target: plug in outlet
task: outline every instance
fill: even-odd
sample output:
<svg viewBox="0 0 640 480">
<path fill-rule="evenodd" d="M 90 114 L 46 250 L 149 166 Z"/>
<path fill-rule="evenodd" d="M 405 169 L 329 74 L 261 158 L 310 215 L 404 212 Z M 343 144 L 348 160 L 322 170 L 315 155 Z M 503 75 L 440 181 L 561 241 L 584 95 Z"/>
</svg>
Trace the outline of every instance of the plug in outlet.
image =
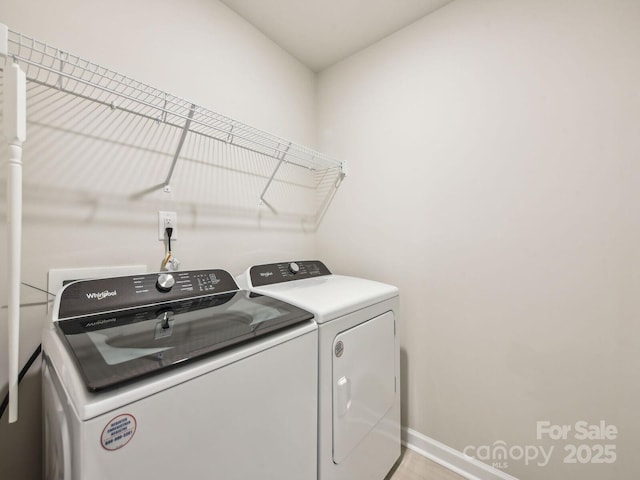
<svg viewBox="0 0 640 480">
<path fill-rule="evenodd" d="M 158 211 L 158 238 L 160 241 L 164 241 L 166 237 L 165 228 L 173 228 L 172 236 L 171 239 L 172 241 L 177 240 L 177 212 Z"/>
</svg>

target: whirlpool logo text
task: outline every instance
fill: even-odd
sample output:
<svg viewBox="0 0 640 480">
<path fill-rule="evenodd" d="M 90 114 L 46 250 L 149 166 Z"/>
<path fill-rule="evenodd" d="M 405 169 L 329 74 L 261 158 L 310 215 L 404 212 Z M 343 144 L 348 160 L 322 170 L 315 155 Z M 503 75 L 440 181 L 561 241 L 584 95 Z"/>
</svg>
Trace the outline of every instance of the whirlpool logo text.
<svg viewBox="0 0 640 480">
<path fill-rule="evenodd" d="M 116 296 L 118 291 L 114 290 L 112 291 L 106 290 L 102 292 L 97 292 L 87 293 L 86 295 L 87 299 L 92 300 L 102 300 L 108 297 Z"/>
</svg>

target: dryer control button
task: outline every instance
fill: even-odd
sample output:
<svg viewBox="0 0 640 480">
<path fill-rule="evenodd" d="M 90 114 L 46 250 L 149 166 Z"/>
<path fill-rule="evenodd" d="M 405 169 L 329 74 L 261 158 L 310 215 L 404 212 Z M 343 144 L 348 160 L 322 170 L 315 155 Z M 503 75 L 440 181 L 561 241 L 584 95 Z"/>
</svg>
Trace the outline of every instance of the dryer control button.
<svg viewBox="0 0 640 480">
<path fill-rule="evenodd" d="M 295 275 L 296 274 L 300 271 L 300 268 L 298 264 L 294 262 L 290 262 L 292 263 L 289 263 L 288 268 L 289 272 Z"/>
<path fill-rule="evenodd" d="M 159 291 L 163 292 L 167 292 L 171 290 L 175 283 L 175 278 L 170 273 L 164 273 L 159 275 L 156 283 L 156 287 Z"/>
</svg>

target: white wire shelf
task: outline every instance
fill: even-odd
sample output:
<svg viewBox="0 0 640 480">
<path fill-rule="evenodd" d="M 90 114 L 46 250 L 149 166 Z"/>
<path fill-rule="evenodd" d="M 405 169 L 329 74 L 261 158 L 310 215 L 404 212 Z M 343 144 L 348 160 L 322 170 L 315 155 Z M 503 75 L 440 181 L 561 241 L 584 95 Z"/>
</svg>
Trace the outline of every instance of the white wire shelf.
<svg viewBox="0 0 640 480">
<path fill-rule="evenodd" d="M 173 127 L 181 132 L 173 152 L 173 159 L 164 182 L 164 190 L 169 190 L 176 163 L 182 156 L 182 148 L 186 139 L 196 136 L 217 141 L 278 160 L 259 198 L 269 206 L 264 196 L 282 164 L 290 164 L 313 171 L 316 177 L 325 178 L 324 171 L 336 172 L 335 188 L 341 181 L 346 171 L 344 162 L 237 121 L 108 69 L 20 33 L 8 29 L 8 57 L 19 64 L 25 73 L 29 84 L 46 88 L 106 107 L 110 110 L 134 115 L 144 121 L 152 121 L 157 124 Z M 30 86 L 30 91 L 38 90 Z"/>
</svg>

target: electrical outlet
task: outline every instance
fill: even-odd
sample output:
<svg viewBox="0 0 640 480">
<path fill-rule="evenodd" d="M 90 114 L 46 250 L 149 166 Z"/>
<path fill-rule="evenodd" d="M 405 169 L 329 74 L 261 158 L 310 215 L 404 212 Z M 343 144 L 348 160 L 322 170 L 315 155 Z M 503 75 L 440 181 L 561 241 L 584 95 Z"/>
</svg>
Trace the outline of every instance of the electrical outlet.
<svg viewBox="0 0 640 480">
<path fill-rule="evenodd" d="M 166 237 L 165 228 L 173 228 L 172 236 L 171 239 L 172 241 L 177 240 L 177 212 L 159 211 L 158 214 L 158 238 L 160 241 L 164 241 Z"/>
</svg>

